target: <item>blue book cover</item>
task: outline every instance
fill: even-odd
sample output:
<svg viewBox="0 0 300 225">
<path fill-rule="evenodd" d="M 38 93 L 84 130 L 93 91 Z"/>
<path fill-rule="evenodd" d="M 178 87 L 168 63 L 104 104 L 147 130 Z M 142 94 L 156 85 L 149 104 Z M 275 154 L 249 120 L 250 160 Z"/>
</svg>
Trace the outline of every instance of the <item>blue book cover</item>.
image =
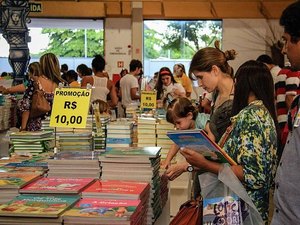
<svg viewBox="0 0 300 225">
<path fill-rule="evenodd" d="M 179 147 L 184 147 L 189 148 L 198 152 L 202 154 L 207 158 L 214 161 L 219 161 L 223 163 L 228 163 L 232 165 L 236 165 L 236 162 L 219 146 L 209 138 L 204 130 L 177 130 L 175 131 L 168 131 L 167 136 Z"/>
<path fill-rule="evenodd" d="M 132 139 L 130 138 L 109 138 L 109 136 L 106 140 L 106 143 L 109 144 L 130 144 L 132 143 Z"/>
<path fill-rule="evenodd" d="M 47 169 L 48 167 L 48 163 L 46 162 L 19 162 L 21 163 L 15 162 L 11 162 L 13 163 L 9 163 L 4 166 L 7 167 L 39 167 Z"/>
</svg>

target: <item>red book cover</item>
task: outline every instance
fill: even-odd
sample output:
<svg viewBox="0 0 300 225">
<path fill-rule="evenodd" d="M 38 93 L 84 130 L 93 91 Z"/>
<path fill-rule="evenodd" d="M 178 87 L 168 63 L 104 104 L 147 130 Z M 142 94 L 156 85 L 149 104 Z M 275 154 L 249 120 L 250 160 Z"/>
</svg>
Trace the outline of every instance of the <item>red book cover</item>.
<svg viewBox="0 0 300 225">
<path fill-rule="evenodd" d="M 147 194 L 150 188 L 149 183 L 143 182 L 130 181 L 108 180 L 98 180 L 82 191 L 83 196 L 99 196 L 103 197 L 107 196 L 108 198 L 110 197 L 122 199 L 141 199 L 143 198 L 145 194 Z"/>
<path fill-rule="evenodd" d="M 27 185 L 21 189 L 20 188 L 20 193 L 52 193 L 71 194 L 77 194 L 81 192 L 81 190 L 93 182 L 95 180 L 92 178 L 53 178 L 45 177 L 38 180 Z"/>
</svg>

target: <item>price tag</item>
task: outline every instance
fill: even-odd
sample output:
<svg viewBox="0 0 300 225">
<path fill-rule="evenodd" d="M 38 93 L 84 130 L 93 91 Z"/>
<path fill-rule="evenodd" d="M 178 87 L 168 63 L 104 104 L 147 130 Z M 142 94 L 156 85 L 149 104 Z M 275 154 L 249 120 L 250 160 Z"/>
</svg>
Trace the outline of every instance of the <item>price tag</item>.
<svg viewBox="0 0 300 225">
<path fill-rule="evenodd" d="M 156 107 L 156 91 L 142 91 L 141 94 L 141 108 L 146 108 L 155 109 Z"/>
<path fill-rule="evenodd" d="M 87 117 L 90 103 L 91 89 L 65 88 L 56 88 L 55 92 L 50 121 L 50 126 L 55 127 L 83 128 L 87 127 L 86 126 Z"/>
</svg>

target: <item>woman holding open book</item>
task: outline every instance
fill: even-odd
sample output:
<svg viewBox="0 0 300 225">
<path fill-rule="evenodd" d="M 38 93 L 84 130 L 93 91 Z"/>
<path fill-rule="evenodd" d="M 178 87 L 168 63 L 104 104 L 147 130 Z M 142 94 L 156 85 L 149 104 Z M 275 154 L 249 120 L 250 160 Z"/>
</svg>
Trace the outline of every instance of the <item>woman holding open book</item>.
<svg viewBox="0 0 300 225">
<path fill-rule="evenodd" d="M 277 122 L 274 103 L 274 88 L 271 74 L 266 66 L 262 63 L 251 60 L 240 66 L 235 77 L 236 82 L 232 110 L 233 117 L 231 119 L 231 124 L 232 128 L 223 148 L 228 154 L 238 165 L 232 166 L 232 170 L 240 180 L 244 186 L 248 194 L 257 208 L 263 219 L 266 223 L 268 218 L 269 196 L 269 191 L 273 177 L 276 165 L 277 140 L 276 127 Z M 217 174 L 222 166 L 222 164 L 208 160 L 202 155 L 192 149 L 182 148 L 181 153 L 191 165 L 203 170 Z M 195 76 L 203 76 L 196 70 L 192 70 Z"/>
<path fill-rule="evenodd" d="M 190 72 L 194 72 L 194 74 L 190 73 L 190 78 L 194 80 L 198 80 L 199 86 L 203 87 L 208 92 L 213 94 L 213 103 L 209 120 L 205 125 L 205 130 L 212 141 L 218 142 L 230 124 L 231 111 L 232 107 L 234 90 L 233 69 L 228 63 L 229 60 L 233 60 L 235 58 L 236 54 L 235 50 L 221 51 L 219 47 L 219 42 L 215 42 L 215 48 L 209 47 L 201 49 L 194 56 L 190 65 Z M 173 165 L 168 168 L 166 173 L 170 180 L 173 180 L 188 170 L 188 162 Z M 194 181 L 194 189 L 195 199 L 200 193 L 200 185 L 197 178 Z M 172 148 L 169 152 L 166 161 L 169 163 L 168 159 L 175 155 L 177 152 Z"/>
</svg>

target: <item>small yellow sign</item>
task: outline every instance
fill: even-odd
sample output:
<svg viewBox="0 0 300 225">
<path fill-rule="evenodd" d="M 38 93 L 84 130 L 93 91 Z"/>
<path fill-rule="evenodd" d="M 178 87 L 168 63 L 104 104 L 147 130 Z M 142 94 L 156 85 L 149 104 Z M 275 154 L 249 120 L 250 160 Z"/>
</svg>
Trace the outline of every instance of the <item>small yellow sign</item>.
<svg viewBox="0 0 300 225">
<path fill-rule="evenodd" d="M 156 91 L 142 91 L 141 94 L 141 108 L 155 109 L 156 107 Z"/>
<path fill-rule="evenodd" d="M 56 88 L 55 92 L 50 121 L 50 127 L 58 127 L 81 128 L 85 128 L 86 126 L 87 117 L 90 103 L 91 91 L 90 89 L 68 88 Z"/>
</svg>

